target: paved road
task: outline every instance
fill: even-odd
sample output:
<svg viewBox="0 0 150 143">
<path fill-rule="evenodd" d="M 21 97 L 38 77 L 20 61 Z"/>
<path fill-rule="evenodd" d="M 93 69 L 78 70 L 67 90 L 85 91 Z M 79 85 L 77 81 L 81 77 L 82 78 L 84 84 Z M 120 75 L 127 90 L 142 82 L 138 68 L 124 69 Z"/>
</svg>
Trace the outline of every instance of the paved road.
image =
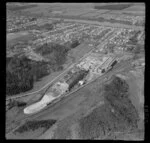
<svg viewBox="0 0 150 143">
<path fill-rule="evenodd" d="M 6 98 L 6 101 L 10 99 L 14 99 L 24 97 L 29 95 L 34 94 L 39 92 L 51 84 L 53 81 L 58 80 L 58 78 L 59 78 L 68 71 L 75 65 L 79 62 L 78 61 L 82 60 L 83 59 L 87 56 L 91 54 L 90 53 L 95 49 L 93 49 L 91 50 L 81 58 L 75 63 L 70 66 L 60 74 L 48 83 L 42 87 L 42 88 L 37 91 L 36 91 L 29 93 L 21 95 L 20 95 L 9 97 Z M 107 37 L 107 38 L 106 40 L 103 36 L 103 40 L 105 41 L 101 41 L 102 43 L 101 42 L 101 47 L 103 47 L 107 42 L 109 38 L 114 36 L 115 35 L 115 31 L 114 34 L 111 35 Z M 107 35 L 108 34 L 104 35 L 107 36 Z"/>
</svg>

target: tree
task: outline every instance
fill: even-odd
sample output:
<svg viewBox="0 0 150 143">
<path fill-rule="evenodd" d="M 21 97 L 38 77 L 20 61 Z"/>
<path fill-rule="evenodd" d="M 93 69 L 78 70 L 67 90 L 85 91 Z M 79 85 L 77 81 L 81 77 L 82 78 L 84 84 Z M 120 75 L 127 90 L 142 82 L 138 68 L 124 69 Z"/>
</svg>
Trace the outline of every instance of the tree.
<svg viewBox="0 0 150 143">
<path fill-rule="evenodd" d="M 74 40 L 71 45 L 71 49 L 75 48 L 80 44 L 78 40 Z"/>
</svg>

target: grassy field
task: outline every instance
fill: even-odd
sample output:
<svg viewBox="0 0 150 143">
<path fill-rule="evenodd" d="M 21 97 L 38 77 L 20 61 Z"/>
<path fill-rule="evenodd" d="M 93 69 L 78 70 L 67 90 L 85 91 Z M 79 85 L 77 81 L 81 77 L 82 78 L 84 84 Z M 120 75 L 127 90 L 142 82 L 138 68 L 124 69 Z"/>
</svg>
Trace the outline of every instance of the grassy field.
<svg viewBox="0 0 150 143">
<path fill-rule="evenodd" d="M 139 72 L 137 71 L 131 73 L 130 74 L 129 72 L 127 81 L 130 87 L 130 94 L 131 94 L 130 98 L 132 102 L 136 108 L 140 116 L 139 127 L 140 129 L 144 129 L 144 124 L 143 126 L 144 122 L 144 81 L 143 77 L 144 79 L 143 74 L 141 77 L 140 72 L 139 70 Z"/>
<path fill-rule="evenodd" d="M 80 17 L 87 17 L 88 18 L 93 17 L 97 17 L 104 13 L 108 12 L 110 10 L 106 10 L 105 9 L 101 10 L 91 10 L 93 11 L 86 14 L 84 14 Z"/>
<path fill-rule="evenodd" d="M 32 14 L 42 13 L 46 16 L 53 14 L 50 12 L 55 11 L 61 11 L 66 12 L 66 14 L 72 13 L 73 14 L 77 15 L 82 13 L 88 10 L 89 12 L 89 8 L 92 8 L 92 5 L 90 4 L 84 4 L 80 3 L 82 4 L 75 3 L 77 4 L 69 3 L 64 4 L 62 3 L 52 3 L 54 4 L 48 3 L 44 3 L 46 4 L 38 4 L 38 6 L 36 7 L 25 10 L 26 11 L 30 12 Z"/>
<path fill-rule="evenodd" d="M 27 42 L 31 40 L 34 40 L 35 39 L 33 35 L 29 34 L 26 32 L 17 32 L 19 33 L 12 34 L 8 34 L 7 37 L 7 43 L 8 45 L 12 45 L 18 43 L 18 41 L 23 42 Z"/>
<path fill-rule="evenodd" d="M 85 43 L 82 44 L 78 46 L 78 47 L 71 50 L 69 56 L 70 57 L 72 58 L 75 63 L 77 60 L 78 60 L 91 50 L 92 50 L 93 47 L 90 46 Z"/>
</svg>

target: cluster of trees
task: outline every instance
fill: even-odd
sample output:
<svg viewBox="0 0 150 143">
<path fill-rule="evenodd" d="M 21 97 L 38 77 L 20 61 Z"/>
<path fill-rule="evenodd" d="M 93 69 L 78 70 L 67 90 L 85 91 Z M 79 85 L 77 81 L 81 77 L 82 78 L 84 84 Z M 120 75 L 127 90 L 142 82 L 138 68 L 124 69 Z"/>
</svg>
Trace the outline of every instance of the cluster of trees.
<svg viewBox="0 0 150 143">
<path fill-rule="evenodd" d="M 129 86 L 126 82 L 126 81 L 123 80 L 118 77 L 114 77 L 114 78 L 111 84 L 105 85 L 105 92 L 106 90 L 108 95 L 109 94 L 116 96 L 114 97 L 121 98 L 128 97 L 128 94 Z"/>
<path fill-rule="evenodd" d="M 49 60 L 48 62 L 42 61 L 34 61 L 30 59 L 29 59 L 25 56 L 17 56 L 9 58 L 7 58 L 6 65 L 6 94 L 9 95 L 19 94 L 19 93 L 27 91 L 32 89 L 33 87 L 34 82 L 51 73 L 52 72 L 59 71 L 63 69 L 63 65 L 65 62 L 67 58 L 67 54 L 68 52 L 71 48 L 75 48 L 78 43 L 77 41 L 76 41 L 71 44 L 72 45 L 66 46 L 57 44 L 53 44 L 51 45 L 45 44 L 39 47 L 34 51 L 41 54 L 41 55 Z"/>
<path fill-rule="evenodd" d="M 105 99 L 108 104 L 111 105 L 111 109 L 112 107 L 115 111 L 114 115 L 118 121 L 123 120 L 126 124 L 126 126 L 135 127 L 136 127 L 138 118 L 139 118 L 136 109 L 129 98 L 130 94 L 129 93 L 129 86 L 126 82 L 125 80 L 121 79 L 118 77 L 114 77 L 113 81 L 108 85 L 105 86 Z"/>
<path fill-rule="evenodd" d="M 8 95 L 12 95 L 27 91 L 33 88 L 33 84 L 35 80 L 36 81 L 46 75 L 48 75 L 47 67 L 47 63 L 45 62 L 39 62 L 33 61 L 24 56 L 20 57 L 14 57 L 8 58 L 8 60 L 6 62 L 6 94 Z"/>
<path fill-rule="evenodd" d="M 101 111 L 99 111 L 99 113 L 95 110 L 93 110 L 90 114 L 80 119 L 79 124 L 80 128 L 79 133 L 80 138 L 83 139 L 93 139 L 97 138 L 101 136 L 104 136 L 104 129 L 103 124 L 106 127 L 105 123 L 102 120 L 104 119 L 103 112 Z M 101 108 L 103 108 L 102 106 Z"/>
<path fill-rule="evenodd" d="M 41 54 L 41 55 L 49 60 L 49 62 L 48 62 L 50 66 L 52 71 L 55 71 L 61 67 L 59 66 L 61 66 L 65 63 L 68 51 L 69 51 L 69 48 L 65 46 L 57 44 L 47 45 L 49 44 L 45 44 L 41 46 L 37 48 L 36 48 L 35 52 Z"/>
<path fill-rule="evenodd" d="M 78 40 L 75 40 L 70 43 L 65 44 L 67 45 L 62 45 L 54 43 L 49 44 L 45 43 L 45 44 L 41 46 L 36 48 L 35 51 L 35 52 L 39 53 L 43 56 L 48 55 L 54 52 L 60 54 L 66 53 L 70 50 L 74 48 L 75 48 L 80 44 Z"/>
<path fill-rule="evenodd" d="M 91 113 L 84 117 L 79 120 L 79 124 L 80 128 L 79 130 L 79 134 L 82 139 L 95 139 L 95 138 L 107 136 L 110 132 L 124 132 L 129 130 L 127 129 L 135 129 L 137 126 L 138 115 L 136 110 L 132 103 L 128 98 L 127 96 L 122 96 L 122 99 L 119 99 L 119 94 L 120 96 L 124 93 L 123 92 L 126 94 L 128 90 L 128 87 L 126 82 L 121 79 L 117 77 L 115 77 L 113 81 L 105 88 L 104 98 L 105 102 L 105 104 L 95 108 Z M 115 111 L 113 112 L 112 113 L 112 108 Z"/>
<path fill-rule="evenodd" d="M 67 79 L 67 83 L 69 84 L 69 91 L 81 80 L 87 75 L 88 71 L 86 71 L 82 70 L 78 72 L 73 74 L 69 79 L 68 81 Z"/>
<path fill-rule="evenodd" d="M 13 11 L 18 11 L 23 10 L 29 8 L 37 7 L 37 5 L 36 4 L 28 5 L 22 5 L 20 6 L 19 4 L 19 6 L 15 4 L 8 4 L 7 7 L 8 10 Z"/>
<path fill-rule="evenodd" d="M 136 45 L 138 41 L 138 36 L 141 32 L 139 29 L 138 31 L 134 31 L 131 33 L 132 35 L 130 38 L 128 43 L 134 45 Z"/>
<path fill-rule="evenodd" d="M 132 35 L 129 40 L 128 44 L 130 44 L 134 47 L 133 48 L 131 47 L 130 51 L 134 53 L 134 54 L 138 54 L 144 51 L 144 45 L 143 45 L 139 43 L 138 42 L 138 35 L 142 32 L 140 30 L 138 31 L 134 31 L 132 34 Z"/>
<path fill-rule="evenodd" d="M 76 47 L 80 44 L 78 40 L 74 40 L 73 42 L 66 45 L 60 45 L 55 43 L 51 44 L 47 44 L 47 43 L 41 46 L 36 48 L 35 52 L 40 54 L 44 57 L 49 59 L 49 64 L 51 65 L 55 65 L 59 66 L 65 63 L 68 52 L 70 50 Z"/>
<path fill-rule="evenodd" d="M 49 129 L 52 125 L 56 123 L 56 120 L 51 120 L 53 119 L 49 120 L 38 120 L 28 121 L 23 125 L 18 128 L 15 132 L 17 132 L 21 133 L 26 132 L 32 130 L 33 131 L 39 128 L 45 128 L 45 130 Z"/>
<path fill-rule="evenodd" d="M 121 10 L 129 7 L 130 6 L 132 5 L 130 4 L 111 4 L 107 5 L 102 5 L 104 6 L 99 5 L 95 5 L 94 8 L 99 10 L 100 9 L 114 10 Z"/>
<path fill-rule="evenodd" d="M 80 42 L 78 40 L 74 40 L 73 42 L 72 40 L 71 46 L 70 44 L 71 49 L 76 48 L 79 44 L 80 46 Z"/>
<path fill-rule="evenodd" d="M 25 102 L 13 100 L 10 100 L 8 104 L 7 105 L 7 110 L 8 110 L 14 107 L 15 106 L 19 107 L 23 107 L 27 105 L 27 103 Z"/>
</svg>

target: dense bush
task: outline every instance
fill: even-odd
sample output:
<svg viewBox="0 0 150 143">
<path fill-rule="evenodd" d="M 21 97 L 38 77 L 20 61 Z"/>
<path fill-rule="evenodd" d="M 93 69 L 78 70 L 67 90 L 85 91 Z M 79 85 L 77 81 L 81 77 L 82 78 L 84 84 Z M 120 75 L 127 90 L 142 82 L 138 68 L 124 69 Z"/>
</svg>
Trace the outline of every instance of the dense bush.
<svg viewBox="0 0 150 143">
<path fill-rule="evenodd" d="M 79 124 L 80 128 L 79 130 L 79 134 L 82 139 L 94 139 L 99 137 L 103 137 L 109 133 L 114 132 L 123 132 L 137 128 L 138 114 L 135 108 L 132 104 L 132 103 L 127 96 L 122 96 L 121 100 L 120 98 L 120 94 L 127 94 L 128 92 L 128 87 L 124 81 L 117 77 L 115 77 L 113 81 L 109 84 L 112 86 L 107 86 L 105 89 L 104 96 L 105 104 L 101 106 L 94 109 L 91 113 L 84 117 L 79 120 Z M 112 108 L 115 111 L 113 112 L 112 113 Z M 117 97 L 116 95 L 117 93 Z"/>
<path fill-rule="evenodd" d="M 107 101 L 116 112 L 118 117 L 122 117 L 130 126 L 135 126 L 138 119 L 138 114 L 130 99 L 129 98 L 129 91 L 128 93 L 129 87 L 125 80 L 120 79 L 119 77 L 115 77 L 111 83 L 110 82 L 109 86 L 106 86 L 105 91 L 105 95 L 106 103 Z"/>
<path fill-rule="evenodd" d="M 110 92 L 110 94 L 115 96 L 119 98 L 126 97 L 128 96 L 127 91 L 128 93 L 129 86 L 126 82 L 118 77 L 115 77 L 112 82 L 111 84 L 105 85 L 105 92 L 106 90 L 108 95 Z"/>
<path fill-rule="evenodd" d="M 45 128 L 45 130 L 49 129 L 52 125 L 56 123 L 56 120 L 38 120 L 40 121 L 36 120 L 32 120 L 34 121 L 28 121 L 23 125 L 18 128 L 15 132 L 17 132 L 21 133 L 26 132 L 32 130 L 33 131 L 39 128 Z"/>
<path fill-rule="evenodd" d="M 41 46 L 36 49 L 35 52 L 39 53 L 44 57 L 48 59 L 49 61 L 48 63 L 51 69 L 51 71 L 57 71 L 61 69 L 62 69 L 62 65 L 65 63 L 67 56 L 67 54 L 69 50 L 68 48 L 62 45 L 60 45 L 56 44 L 52 45 L 45 44 Z"/>
<path fill-rule="evenodd" d="M 71 49 L 75 48 L 81 43 L 77 40 L 74 40 L 71 45 Z"/>
<path fill-rule="evenodd" d="M 66 45 L 53 44 L 45 44 L 41 46 L 36 48 L 35 52 L 38 53 L 39 53 L 43 56 L 49 59 L 49 64 L 52 65 L 59 65 L 59 66 L 65 63 L 67 57 L 68 51 L 72 49 L 73 48 L 74 48 L 79 45 L 79 42 L 76 40 L 71 43 Z"/>
<path fill-rule="evenodd" d="M 122 10 L 131 6 L 131 4 L 111 4 L 102 6 L 98 5 L 95 5 L 94 8 L 100 10 L 98 9 L 102 9 L 115 10 Z"/>
<path fill-rule="evenodd" d="M 104 135 L 104 131 L 103 127 L 104 123 L 101 119 L 103 118 L 102 115 L 104 113 L 100 112 L 102 113 L 98 113 L 96 110 L 94 111 L 87 116 L 81 119 L 79 123 L 80 127 L 80 131 L 79 132 L 80 138 L 85 139 L 94 139 L 99 136 L 102 135 Z"/>
<path fill-rule="evenodd" d="M 20 101 L 13 100 L 9 101 L 9 102 L 7 106 L 8 109 L 10 109 L 15 106 L 19 107 L 23 107 L 26 106 L 27 103 Z"/>
<path fill-rule="evenodd" d="M 69 91 L 81 80 L 87 75 L 88 71 L 86 71 L 82 70 L 78 72 L 73 74 L 73 75 L 68 81 L 67 79 L 67 83 L 69 84 Z"/>
<path fill-rule="evenodd" d="M 11 59 L 9 58 L 6 62 L 7 67 L 6 68 L 6 94 L 8 95 L 12 95 L 27 91 L 33 88 L 33 82 L 48 74 L 47 69 L 47 63 L 43 62 L 39 62 L 33 61 L 29 59 L 26 57 L 12 57 Z"/>
<path fill-rule="evenodd" d="M 34 4 L 30 5 L 25 5 L 19 6 L 15 4 L 8 4 L 7 7 L 8 10 L 13 11 L 17 11 L 26 9 L 36 7 L 38 5 Z"/>
<path fill-rule="evenodd" d="M 9 58 L 7 58 L 6 63 L 6 94 L 8 95 L 12 95 L 27 91 L 32 89 L 33 87 L 34 82 L 37 81 L 43 77 L 47 75 L 51 72 L 59 71 L 63 69 L 63 65 L 66 61 L 68 52 L 71 48 L 75 48 L 79 43 L 76 41 L 74 41 L 71 45 L 67 46 L 57 44 L 53 44 L 51 45 L 45 44 L 41 46 L 36 48 L 35 52 L 38 53 L 42 54 L 41 55 L 49 60 L 48 62 L 40 61 L 41 62 L 31 60 L 29 59 L 25 56 L 17 57 L 17 56 Z"/>
<path fill-rule="evenodd" d="M 133 30 L 132 35 L 129 39 L 128 43 L 134 45 L 136 45 L 138 41 L 138 35 L 142 32 L 140 30 L 138 31 L 134 31 Z"/>
</svg>

